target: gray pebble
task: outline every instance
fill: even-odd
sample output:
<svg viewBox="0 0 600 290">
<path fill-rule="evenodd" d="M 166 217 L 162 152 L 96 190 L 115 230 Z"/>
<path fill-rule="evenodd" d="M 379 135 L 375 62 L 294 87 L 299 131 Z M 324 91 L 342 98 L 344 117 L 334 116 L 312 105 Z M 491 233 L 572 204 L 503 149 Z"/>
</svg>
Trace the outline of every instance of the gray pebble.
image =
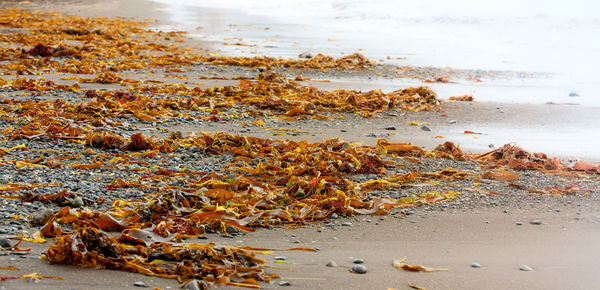
<svg viewBox="0 0 600 290">
<path fill-rule="evenodd" d="M 570 92 L 568 96 L 571 97 L 580 97 L 580 96 L 577 92 L 573 90 L 573 91 Z"/>
<path fill-rule="evenodd" d="M 183 289 L 192 290 L 200 290 L 201 287 L 200 286 L 198 280 L 194 280 L 196 279 L 190 281 L 183 286 Z"/>
<path fill-rule="evenodd" d="M 542 221 L 540 220 L 534 220 L 530 221 L 530 224 L 535 225 L 541 225 L 542 223 Z"/>
<path fill-rule="evenodd" d="M 286 260 L 286 257 L 284 256 L 277 256 L 273 258 L 276 260 Z"/>
<path fill-rule="evenodd" d="M 352 226 L 352 223 L 350 222 L 344 222 L 340 224 L 343 226 Z"/>
<path fill-rule="evenodd" d="M 137 281 L 133 283 L 134 286 L 139 287 L 147 287 L 149 286 L 145 285 L 145 283 L 141 281 Z"/>
<path fill-rule="evenodd" d="M 519 269 L 522 271 L 532 271 L 534 270 L 530 267 L 526 265 L 521 265 Z"/>
<path fill-rule="evenodd" d="M 291 283 L 288 281 L 281 281 L 277 284 L 279 284 L 279 286 L 291 286 Z"/>
<path fill-rule="evenodd" d="M 524 224 L 521 222 L 516 222 L 516 225 L 520 226 Z"/>
<path fill-rule="evenodd" d="M 361 264 L 355 264 L 352 268 L 352 270 L 354 273 L 363 274 L 367 273 L 367 267 Z"/>
<path fill-rule="evenodd" d="M 330 218 L 335 219 L 337 219 L 339 217 L 337 213 L 333 213 L 330 217 Z"/>
<path fill-rule="evenodd" d="M 54 215 L 53 211 L 47 208 L 43 208 L 35 213 L 32 218 L 32 221 L 34 225 L 45 225 L 49 219 Z"/>
<path fill-rule="evenodd" d="M 340 132 L 347 132 L 347 130 L 345 129 L 341 129 Z"/>
<path fill-rule="evenodd" d="M 420 128 L 424 131 L 431 131 L 431 129 L 427 126 L 424 125 Z"/>
<path fill-rule="evenodd" d="M 364 263 L 364 260 L 360 258 L 354 258 L 353 261 L 354 264 L 360 264 Z"/>
<path fill-rule="evenodd" d="M 337 267 L 337 263 L 335 261 L 331 260 L 325 265 L 328 267 Z"/>
<path fill-rule="evenodd" d="M 11 248 L 12 246 L 12 245 L 8 239 L 6 239 L 2 238 L 1 240 L 0 238 L 0 247 L 3 248 Z"/>
<path fill-rule="evenodd" d="M 473 262 L 471 265 L 472 268 L 481 268 L 481 264 L 477 263 L 478 262 Z"/>
<path fill-rule="evenodd" d="M 73 203 L 71 203 L 74 208 L 79 208 L 84 206 L 84 203 L 82 198 L 81 197 L 77 197 L 71 202 Z"/>
<path fill-rule="evenodd" d="M 396 130 L 396 127 L 392 126 L 387 126 L 389 127 L 385 127 L 385 130 Z"/>
<path fill-rule="evenodd" d="M 376 137 L 378 136 L 374 133 L 368 133 L 364 135 L 367 137 Z"/>
<path fill-rule="evenodd" d="M 454 124 L 458 122 L 455 120 L 450 120 L 449 122 L 450 124 Z"/>
</svg>

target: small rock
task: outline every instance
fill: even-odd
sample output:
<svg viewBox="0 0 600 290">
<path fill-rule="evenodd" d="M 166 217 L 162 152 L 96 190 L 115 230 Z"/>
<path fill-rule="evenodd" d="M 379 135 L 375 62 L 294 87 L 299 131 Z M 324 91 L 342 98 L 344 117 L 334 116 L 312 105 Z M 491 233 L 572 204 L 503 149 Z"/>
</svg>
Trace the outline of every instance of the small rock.
<svg viewBox="0 0 600 290">
<path fill-rule="evenodd" d="M 573 91 L 570 92 L 568 96 L 571 97 L 580 97 L 580 96 L 577 92 L 573 90 Z"/>
<path fill-rule="evenodd" d="M 200 282 L 197 280 L 195 279 L 190 281 L 183 286 L 183 289 L 192 290 L 200 290 L 201 288 Z"/>
<path fill-rule="evenodd" d="M 395 113 L 394 113 L 387 113 L 387 116 L 390 116 L 395 117 L 399 115 Z"/>
<path fill-rule="evenodd" d="M 454 124 L 458 122 L 455 120 L 450 120 L 449 122 L 450 124 Z"/>
<path fill-rule="evenodd" d="M 336 237 L 332 237 L 332 240 L 338 240 L 338 238 Z"/>
<path fill-rule="evenodd" d="M 77 197 L 74 199 L 73 200 L 71 204 L 74 208 L 79 208 L 84 206 L 84 203 L 82 198 L 81 197 Z"/>
<path fill-rule="evenodd" d="M 1 240 L 0 238 L 0 247 L 5 249 L 9 248 L 13 247 L 12 246 L 9 240 L 7 239 L 2 238 Z"/>
<path fill-rule="evenodd" d="M 481 268 L 481 264 L 477 263 L 478 262 L 473 262 L 471 265 L 472 268 Z"/>
<path fill-rule="evenodd" d="M 360 258 L 354 258 L 353 261 L 354 264 L 360 264 L 364 263 L 364 260 Z"/>
<path fill-rule="evenodd" d="M 337 267 L 337 263 L 335 261 L 331 260 L 325 265 L 328 267 Z"/>
<path fill-rule="evenodd" d="M 240 230 L 239 229 L 234 227 L 230 225 L 227 225 L 226 228 L 226 232 L 230 234 L 235 233 L 235 234 L 240 233 Z"/>
<path fill-rule="evenodd" d="M 309 59 L 313 57 L 311 53 L 309 52 L 303 52 L 299 54 L 298 57 L 300 58 L 304 58 Z"/>
<path fill-rule="evenodd" d="M 258 72 L 262 72 L 261 73 L 266 71 L 267 69 L 263 67 L 259 67 L 257 68 Z"/>
<path fill-rule="evenodd" d="M 521 222 L 516 222 L 516 225 L 520 226 L 524 224 Z"/>
<path fill-rule="evenodd" d="M 281 281 L 277 284 L 279 284 L 279 286 L 291 286 L 291 283 L 288 281 Z"/>
<path fill-rule="evenodd" d="M 542 223 L 542 221 L 540 220 L 534 220 L 530 221 L 530 224 L 535 225 L 541 225 Z"/>
<path fill-rule="evenodd" d="M 40 226 L 45 225 L 48 220 L 54 215 L 53 211 L 47 208 L 43 208 L 35 213 L 33 216 L 32 221 L 34 225 L 38 225 Z"/>
<path fill-rule="evenodd" d="M 340 216 L 336 213 L 333 213 L 330 217 L 330 218 L 335 219 L 336 219 Z"/>
<path fill-rule="evenodd" d="M 521 265 L 519 269 L 522 271 L 532 271 L 534 270 L 530 267 L 526 265 Z"/>
<path fill-rule="evenodd" d="M 387 126 L 389 127 L 385 127 L 385 130 L 396 130 L 396 127 L 392 126 Z"/>
<path fill-rule="evenodd" d="M 284 256 L 277 256 L 273 258 L 276 260 L 281 260 L 279 261 L 283 260 L 286 260 L 286 257 Z"/>
<path fill-rule="evenodd" d="M 352 223 L 350 222 L 344 222 L 340 224 L 343 226 L 352 226 Z"/>
<path fill-rule="evenodd" d="M 368 133 L 364 135 L 367 137 L 376 137 L 378 136 L 374 133 Z"/>
<path fill-rule="evenodd" d="M 347 130 L 345 129 L 341 129 L 340 132 L 347 132 Z"/>
<path fill-rule="evenodd" d="M 149 286 L 145 285 L 145 283 L 141 281 L 137 281 L 133 283 L 134 286 L 139 287 L 147 287 Z"/>
<path fill-rule="evenodd" d="M 359 274 L 363 274 L 367 273 L 367 267 L 361 264 L 356 264 L 352 267 L 352 271 L 355 273 Z"/>
<path fill-rule="evenodd" d="M 420 128 L 424 131 L 431 131 L 431 130 L 428 126 L 424 125 Z"/>
</svg>

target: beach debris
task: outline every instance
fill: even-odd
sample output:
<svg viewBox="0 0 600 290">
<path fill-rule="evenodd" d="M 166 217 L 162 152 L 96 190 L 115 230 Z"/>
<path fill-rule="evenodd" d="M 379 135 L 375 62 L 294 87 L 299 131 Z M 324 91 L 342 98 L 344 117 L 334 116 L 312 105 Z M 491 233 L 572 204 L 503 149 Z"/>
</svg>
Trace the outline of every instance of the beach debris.
<svg viewBox="0 0 600 290">
<path fill-rule="evenodd" d="M 420 125 L 420 123 L 416 121 L 411 121 L 407 123 L 409 126 L 416 126 Z"/>
<path fill-rule="evenodd" d="M 583 171 L 587 173 L 600 173 L 600 165 L 596 164 L 594 164 L 582 161 L 577 161 L 572 165 L 571 169 L 577 171 Z"/>
<path fill-rule="evenodd" d="M 450 82 L 450 76 L 438 76 L 440 77 L 436 77 L 433 79 L 429 79 L 422 81 L 425 83 L 446 83 Z"/>
<path fill-rule="evenodd" d="M 469 76 L 468 80 L 476 82 L 482 82 L 482 80 L 478 78 L 473 76 Z"/>
<path fill-rule="evenodd" d="M 464 95 L 462 96 L 450 96 L 449 99 L 451 101 L 458 101 L 473 102 L 474 100 L 473 96 L 471 95 Z"/>
<path fill-rule="evenodd" d="M 483 133 L 471 131 L 470 130 L 466 130 L 462 133 L 467 134 L 477 134 L 479 135 L 483 134 Z"/>
<path fill-rule="evenodd" d="M 520 177 L 518 173 L 512 173 L 508 171 L 500 169 L 496 170 L 494 170 L 484 171 L 482 175 L 481 174 L 481 178 L 488 179 L 503 181 L 514 181 L 519 179 Z"/>
<path fill-rule="evenodd" d="M 518 268 L 522 271 L 533 271 L 533 268 L 529 267 L 531 266 L 526 265 L 522 265 Z"/>
<path fill-rule="evenodd" d="M 409 281 L 408 280 L 407 284 L 410 288 L 418 290 L 426 290 L 428 289 L 419 286 Z M 390 290 L 389 288 L 388 290 Z"/>
<path fill-rule="evenodd" d="M 437 268 L 432 268 L 419 265 L 411 265 L 404 263 L 403 262 L 407 259 L 405 258 L 401 259 L 394 259 L 393 264 L 395 268 L 407 271 L 418 272 L 431 272 L 442 271 L 446 271 L 449 269 Z"/>
<path fill-rule="evenodd" d="M 481 268 L 481 264 L 476 262 L 473 262 L 471 265 L 472 268 Z"/>
<path fill-rule="evenodd" d="M 354 273 L 361 274 L 366 274 L 367 272 L 367 267 L 361 264 L 354 264 L 352 267 L 351 271 Z"/>
</svg>

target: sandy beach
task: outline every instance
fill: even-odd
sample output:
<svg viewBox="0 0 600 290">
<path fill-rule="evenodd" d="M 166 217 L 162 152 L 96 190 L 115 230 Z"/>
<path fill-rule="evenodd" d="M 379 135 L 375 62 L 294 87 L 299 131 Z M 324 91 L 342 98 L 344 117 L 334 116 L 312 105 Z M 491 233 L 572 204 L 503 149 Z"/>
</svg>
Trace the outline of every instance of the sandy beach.
<svg viewBox="0 0 600 290">
<path fill-rule="evenodd" d="M 578 99 L 545 97 L 558 88 L 537 90 L 527 82 L 535 83 L 545 76 L 531 73 L 423 67 L 410 68 L 382 63 L 369 70 L 327 70 L 275 67 L 271 70 L 284 78 L 287 86 L 296 78 L 299 87 L 310 86 L 326 93 L 339 89 L 366 91 L 380 89 L 385 93 L 412 86 L 429 85 L 441 100 L 438 110 L 412 111 L 398 107 L 384 110 L 367 119 L 355 113 L 315 110 L 314 117 L 290 121 L 290 114 L 252 115 L 251 105 L 223 106 L 216 121 L 210 121 L 215 100 L 211 100 L 210 109 L 191 110 L 170 119 L 133 117 L 130 111 L 106 118 L 100 128 L 126 139 L 139 132 L 166 143 L 178 141 L 187 145 L 168 153 L 130 155 L 126 150 L 93 148 L 87 142 L 73 143 L 67 139 L 12 139 L 8 133 L 19 123 L 3 121 L 0 148 L 0 207 L 4 212 L 0 220 L 1 237 L 13 244 L 19 240 L 17 233 L 25 232 L 28 237 L 45 226 L 47 219 L 40 224 L 40 212 L 47 211 L 54 216 L 65 204 L 80 212 L 107 212 L 114 201 L 125 200 L 142 206 L 158 194 L 175 190 L 186 193 L 196 186 L 200 172 L 226 176 L 229 183 L 237 178 L 229 171 L 236 157 L 235 153 L 209 154 L 184 143 L 203 132 L 219 133 L 267 139 L 318 142 L 336 137 L 348 144 L 359 143 L 380 149 L 379 138 L 393 142 L 408 142 L 433 153 L 439 144 L 450 141 L 472 156 L 491 151 L 511 142 L 527 150 L 546 153 L 548 158 L 535 157 L 536 162 L 549 162 L 556 156 L 561 163 L 561 170 L 521 170 L 476 159 L 429 158 L 424 155 L 406 156 L 370 151 L 365 156 L 377 155 L 394 164 L 378 174 L 373 172 L 341 175 L 359 189 L 372 180 L 385 180 L 391 185 L 399 175 L 417 171 L 423 177 L 415 182 L 363 193 L 361 201 L 418 197 L 428 192 L 461 192 L 458 196 L 393 208 L 386 215 L 334 214 L 320 220 L 255 226 L 253 233 L 230 229 L 230 236 L 217 231 L 186 239 L 185 243 L 214 243 L 218 246 L 250 247 L 275 250 L 272 254 L 256 256 L 265 260 L 264 273 L 277 273 L 280 278 L 257 284 L 266 289 L 586 289 L 595 289 L 600 281 L 595 266 L 600 249 L 596 242 L 600 237 L 600 180 L 597 172 L 573 171 L 572 166 L 578 159 L 594 164 L 600 160 L 600 149 L 596 146 L 600 107 L 593 104 L 578 104 Z M 172 290 L 183 285 L 177 281 L 128 272 L 54 264 L 41 257 L 58 239 L 49 237 L 45 243 L 23 242 L 19 247 L 32 249 L 22 254 L 8 248 L 0 253 L 0 289 L 117 289 L 147 287 Z M 264 75 L 264 68 L 202 63 L 178 72 L 161 67 L 126 70 L 118 75 L 135 81 L 160 80 L 157 85 L 183 85 L 200 90 L 229 86 L 235 87 L 245 80 L 255 81 Z M 46 1 L 9 2 L 1 5 L 30 10 L 53 11 L 90 17 L 126 17 L 139 20 L 152 19 L 158 25 L 168 25 L 171 21 L 160 5 L 151 1 L 62 1 L 53 4 Z M 6 87 L 2 91 L 4 113 L 18 120 L 20 111 L 12 110 L 12 99 L 35 107 L 35 102 L 52 102 L 59 98 L 69 104 L 90 102 L 87 90 L 109 93 L 128 89 L 127 84 L 106 84 L 80 81 L 95 75 L 40 70 L 37 74 L 25 75 L 30 79 L 44 78 L 60 85 L 79 84 L 81 91 L 57 90 L 37 92 Z M 186 38 L 180 45 L 198 53 L 211 53 L 219 44 Z M 393 266 L 394 260 L 404 258 L 406 263 L 446 269 L 429 273 L 404 271 Z M 44 168 L 33 166 L 18 167 L 17 162 L 33 163 L 38 156 L 67 162 L 57 169 L 43 159 Z M 50 202 L 30 197 L 58 193 L 63 186 L 71 196 L 60 202 Z M 485 178 L 485 172 L 496 170 L 515 175 L 517 179 Z M 475 102 L 447 101 L 449 97 L 467 94 L 474 89 Z M 63 279 L 3 279 L 32 273 Z M 352 271 L 354 258 L 362 259 L 367 272 L 362 275 Z M 545 101 L 530 103 L 517 101 L 521 95 L 539 95 Z M 147 179 L 157 167 L 167 169 L 164 179 Z M 103 157 L 106 161 L 103 166 L 82 170 L 81 164 L 95 164 Z M 156 100 L 172 100 L 178 97 L 159 94 L 147 93 Z M 452 82 L 423 82 L 447 74 Z M 2 81 L 12 82 L 24 76 L 2 75 Z M 50 184 L 45 188 L 28 187 L 27 184 Z M 139 180 L 143 187 L 131 186 L 132 180 Z M 254 159 L 267 163 L 269 159 L 260 155 Z M 313 251 L 286 250 L 291 248 L 317 249 Z M 11 150 L 22 144 L 28 151 Z M 113 157 L 129 160 L 121 165 Z M 65 233 L 75 228 L 64 224 Z M 443 176 L 448 168 L 453 168 L 449 176 Z M 117 180 L 130 185 L 121 187 Z M 69 120 L 68 115 L 55 120 Z"/>
</svg>

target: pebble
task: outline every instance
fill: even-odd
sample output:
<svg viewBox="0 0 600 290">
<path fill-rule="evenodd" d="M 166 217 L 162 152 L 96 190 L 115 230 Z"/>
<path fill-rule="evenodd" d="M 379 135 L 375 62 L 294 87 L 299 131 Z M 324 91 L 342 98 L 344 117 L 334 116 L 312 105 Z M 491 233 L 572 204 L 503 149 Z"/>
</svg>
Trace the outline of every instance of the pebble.
<svg viewBox="0 0 600 290">
<path fill-rule="evenodd" d="M 341 129 L 340 132 L 347 132 L 347 130 L 345 129 Z"/>
<path fill-rule="evenodd" d="M 472 268 L 481 268 L 481 264 L 477 263 L 478 262 L 473 262 L 471 265 Z"/>
<path fill-rule="evenodd" d="M 353 261 L 354 264 L 360 264 L 364 263 L 364 260 L 360 258 L 354 258 Z"/>
<path fill-rule="evenodd" d="M 516 222 L 516 225 L 520 226 L 524 224 L 521 222 Z"/>
<path fill-rule="evenodd" d="M 352 226 L 352 223 L 350 222 L 344 222 L 340 224 L 343 226 Z"/>
<path fill-rule="evenodd" d="M 519 269 L 522 271 L 532 271 L 534 270 L 530 267 L 526 265 L 521 265 Z"/>
<path fill-rule="evenodd" d="M 134 286 L 139 287 L 147 287 L 149 286 L 145 285 L 145 283 L 141 281 L 137 281 L 133 283 Z"/>
<path fill-rule="evenodd" d="M 9 240 L 7 239 L 2 238 L 1 240 L 0 238 L 0 247 L 3 248 L 11 248 L 12 246 Z"/>
<path fill-rule="evenodd" d="M 378 136 L 374 133 L 368 133 L 364 135 L 367 137 L 376 137 Z"/>
<path fill-rule="evenodd" d="M 300 53 L 298 57 L 300 58 L 304 58 L 309 59 L 313 57 L 311 53 L 309 52 L 303 52 L 301 53 Z"/>
<path fill-rule="evenodd" d="M 392 126 L 387 126 L 389 127 L 385 127 L 385 130 L 396 130 L 396 127 Z"/>
<path fill-rule="evenodd" d="M 72 202 L 72 206 L 75 208 L 79 208 L 84 206 L 84 203 L 82 198 L 80 197 L 76 197 Z"/>
<path fill-rule="evenodd" d="M 192 290 L 200 290 L 200 288 L 198 280 L 195 279 L 190 281 L 183 286 L 183 289 Z"/>
<path fill-rule="evenodd" d="M 455 120 L 450 120 L 449 122 L 450 124 L 454 124 L 458 122 Z"/>
<path fill-rule="evenodd" d="M 424 125 L 420 128 L 424 131 L 431 131 L 431 129 L 427 126 Z"/>
<path fill-rule="evenodd" d="M 367 273 L 367 267 L 361 264 L 356 264 L 352 267 L 352 271 L 355 273 L 359 274 L 363 274 Z"/>
<path fill-rule="evenodd" d="M 333 213 L 330 217 L 330 218 L 335 219 L 336 219 L 340 216 L 336 213 Z"/>
<path fill-rule="evenodd" d="M 276 260 L 286 260 L 286 257 L 284 256 L 277 256 L 273 258 Z"/>
<path fill-rule="evenodd" d="M 540 220 L 534 220 L 530 221 L 530 224 L 535 225 L 541 225 L 542 223 L 542 221 Z"/>
<path fill-rule="evenodd" d="M 337 267 L 337 263 L 335 261 L 331 260 L 325 265 L 328 267 Z"/>
<path fill-rule="evenodd" d="M 573 91 L 570 92 L 568 96 L 571 97 L 580 97 L 580 96 L 577 92 L 573 90 Z"/>
<path fill-rule="evenodd" d="M 291 286 L 291 283 L 288 281 L 281 281 L 277 284 L 279 284 L 279 286 Z"/>
<path fill-rule="evenodd" d="M 54 215 L 53 211 L 47 208 L 43 208 L 35 213 L 33 216 L 32 220 L 35 225 L 45 225 L 48 220 Z"/>
</svg>

